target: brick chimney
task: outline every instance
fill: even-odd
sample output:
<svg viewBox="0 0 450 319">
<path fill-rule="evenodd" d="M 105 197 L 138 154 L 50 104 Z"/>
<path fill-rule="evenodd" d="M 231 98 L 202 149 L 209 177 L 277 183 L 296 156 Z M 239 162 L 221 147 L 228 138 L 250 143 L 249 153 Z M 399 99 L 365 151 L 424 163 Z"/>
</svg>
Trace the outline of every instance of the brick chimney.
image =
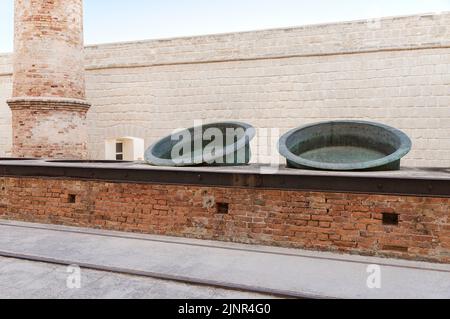
<svg viewBox="0 0 450 319">
<path fill-rule="evenodd" d="M 13 90 L 13 97 L 8 102 L 12 112 L 13 145 L 12 154 L 19 157 L 32 157 L 78 159 L 87 158 L 87 138 L 86 115 L 90 105 L 85 100 L 85 90 L 83 44 L 83 0 L 15 0 L 15 40 Z"/>
</svg>

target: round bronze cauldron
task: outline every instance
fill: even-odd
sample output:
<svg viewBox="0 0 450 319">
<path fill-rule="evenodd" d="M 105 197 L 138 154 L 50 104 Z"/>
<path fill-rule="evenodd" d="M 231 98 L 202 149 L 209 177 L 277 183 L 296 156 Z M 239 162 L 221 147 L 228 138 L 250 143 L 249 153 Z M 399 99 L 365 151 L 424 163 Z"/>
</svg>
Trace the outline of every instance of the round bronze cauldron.
<svg viewBox="0 0 450 319">
<path fill-rule="evenodd" d="M 280 152 L 287 160 L 288 166 L 292 168 L 312 169 L 342 171 L 375 170 L 400 170 L 400 160 L 411 151 L 412 143 L 410 139 L 405 133 L 383 124 L 363 121 L 332 121 L 303 126 L 287 133 L 280 139 L 278 147 Z"/>
<path fill-rule="evenodd" d="M 238 122 L 221 122 L 204 125 L 183 130 L 166 137 L 151 146 L 145 153 L 145 159 L 147 163 L 156 166 L 228 166 L 245 165 L 249 163 L 251 156 L 250 141 L 255 137 L 255 129 L 249 124 Z"/>
</svg>

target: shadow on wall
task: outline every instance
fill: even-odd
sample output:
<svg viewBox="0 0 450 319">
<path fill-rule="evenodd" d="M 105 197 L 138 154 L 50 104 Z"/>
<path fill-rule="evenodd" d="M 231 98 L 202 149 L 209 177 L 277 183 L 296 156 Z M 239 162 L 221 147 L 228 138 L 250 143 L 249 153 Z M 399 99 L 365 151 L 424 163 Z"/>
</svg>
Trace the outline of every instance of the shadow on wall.
<svg viewBox="0 0 450 319">
<path fill-rule="evenodd" d="M 434 172 L 441 173 L 450 174 L 450 167 L 446 168 L 445 167 L 439 168 L 422 167 L 418 167 L 417 169 L 423 171 Z"/>
<path fill-rule="evenodd" d="M 133 137 L 118 137 L 120 138 L 110 139 L 105 142 L 105 160 L 115 160 L 136 161 L 140 161 L 144 160 L 144 152 L 145 148 L 144 143 L 144 139 Z"/>
</svg>

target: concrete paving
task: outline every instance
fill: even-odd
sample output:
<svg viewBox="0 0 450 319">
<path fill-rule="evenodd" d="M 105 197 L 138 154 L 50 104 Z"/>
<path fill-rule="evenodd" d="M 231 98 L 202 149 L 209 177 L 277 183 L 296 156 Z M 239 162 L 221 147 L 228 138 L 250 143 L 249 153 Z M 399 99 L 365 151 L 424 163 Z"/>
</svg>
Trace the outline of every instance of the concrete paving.
<svg viewBox="0 0 450 319">
<path fill-rule="evenodd" d="M 24 258 L 66 265 L 75 264 L 92 269 L 147 276 L 167 280 L 173 280 L 188 283 L 198 283 L 219 287 L 245 290 L 255 293 L 275 294 L 282 296 L 340 298 L 450 298 L 450 265 L 446 265 L 378 258 L 305 251 L 299 250 L 186 239 L 56 226 L 0 221 L 0 256 Z M 378 278 L 369 273 L 374 270 L 380 269 L 378 280 L 369 282 L 381 284 L 379 288 L 368 285 L 368 279 Z M 139 282 L 144 279 L 135 279 Z"/>
<path fill-rule="evenodd" d="M 252 299 L 268 298 L 268 296 L 256 294 L 181 283 L 163 280 L 85 269 L 80 270 L 80 286 L 67 285 L 68 278 L 71 274 L 65 266 L 0 257 L 0 299 L 116 299 L 233 299 L 237 298 Z"/>
</svg>

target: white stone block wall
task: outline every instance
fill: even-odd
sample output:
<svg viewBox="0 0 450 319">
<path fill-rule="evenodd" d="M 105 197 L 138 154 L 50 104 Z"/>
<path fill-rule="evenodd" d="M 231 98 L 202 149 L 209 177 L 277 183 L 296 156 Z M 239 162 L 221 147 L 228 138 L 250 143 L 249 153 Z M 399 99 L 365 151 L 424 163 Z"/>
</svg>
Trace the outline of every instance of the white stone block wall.
<svg viewBox="0 0 450 319">
<path fill-rule="evenodd" d="M 267 162 L 268 158 L 263 153 L 265 130 L 278 129 L 279 135 L 296 126 L 319 121 L 339 119 L 361 119 L 381 122 L 404 130 L 413 139 L 413 150 L 404 161 L 404 165 L 450 167 L 450 14 L 388 18 L 375 22 L 361 21 L 283 29 L 196 37 L 90 46 L 86 48 L 87 98 L 93 105 L 88 117 L 90 130 L 89 151 L 92 158 L 104 159 L 105 141 L 112 138 L 127 137 L 144 138 L 146 146 L 177 128 L 193 126 L 195 120 L 210 122 L 222 120 L 237 120 L 251 123 L 260 130 L 259 140 L 260 152 L 256 151 L 255 161 Z M 10 140 L 7 124 L 9 120 L 5 100 L 10 93 L 10 67 L 10 57 L 0 55 L 0 132 L 5 138 L 1 139 L 0 152 L 8 152 Z M 271 137 L 271 146 L 275 147 L 276 136 Z"/>
<path fill-rule="evenodd" d="M 9 107 L 6 103 L 6 100 L 12 97 L 12 54 L 0 54 L 0 157 L 5 156 L 11 156 L 12 139 L 11 116 L 11 112 Z"/>
</svg>

